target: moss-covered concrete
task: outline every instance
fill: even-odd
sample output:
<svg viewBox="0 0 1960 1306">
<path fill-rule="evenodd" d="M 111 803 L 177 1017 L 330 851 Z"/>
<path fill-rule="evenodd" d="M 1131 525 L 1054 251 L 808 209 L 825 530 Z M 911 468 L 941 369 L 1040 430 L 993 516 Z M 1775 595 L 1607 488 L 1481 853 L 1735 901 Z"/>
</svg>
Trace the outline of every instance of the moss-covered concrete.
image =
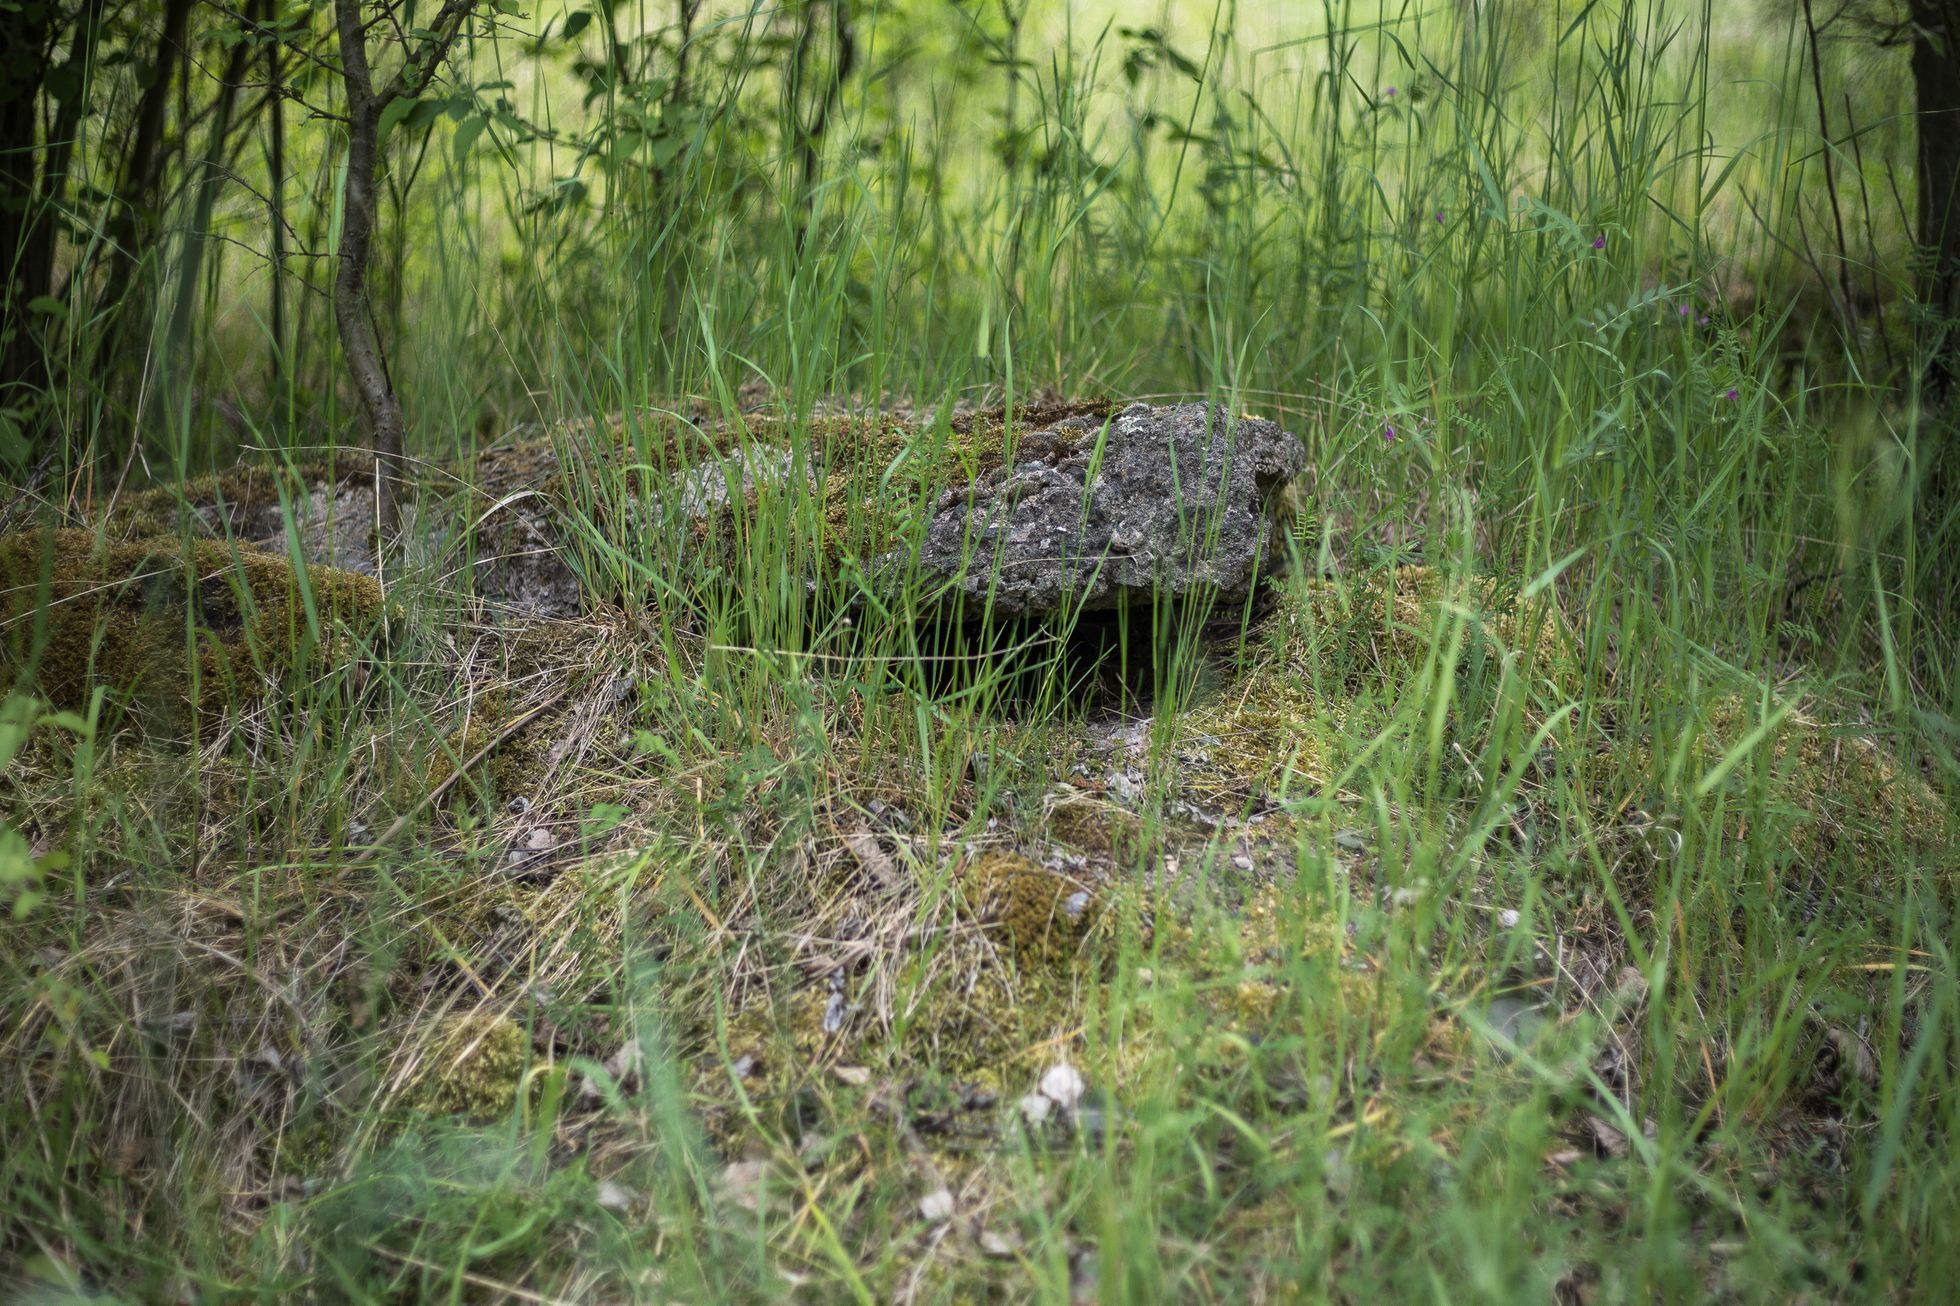
<svg viewBox="0 0 1960 1306">
<path fill-rule="evenodd" d="M 84 530 L 57 530 L 0 536 L 0 609 L 10 681 L 31 666 L 40 694 L 61 706 L 80 707 L 98 684 L 170 719 L 189 709 L 250 699 L 272 680 L 317 674 L 351 656 L 383 618 L 384 596 L 374 579 L 323 567 L 300 573 L 286 558 L 213 540 L 186 542 L 170 536 L 113 543 Z"/>
<path fill-rule="evenodd" d="M 367 479 L 373 474 L 370 457 L 350 450 L 335 466 L 315 459 L 292 464 L 242 463 L 230 468 L 112 498 L 94 506 L 89 516 L 111 537 L 125 542 L 176 534 L 187 524 L 197 530 L 255 539 L 277 528 L 282 503 L 303 498 L 313 487 Z"/>
</svg>

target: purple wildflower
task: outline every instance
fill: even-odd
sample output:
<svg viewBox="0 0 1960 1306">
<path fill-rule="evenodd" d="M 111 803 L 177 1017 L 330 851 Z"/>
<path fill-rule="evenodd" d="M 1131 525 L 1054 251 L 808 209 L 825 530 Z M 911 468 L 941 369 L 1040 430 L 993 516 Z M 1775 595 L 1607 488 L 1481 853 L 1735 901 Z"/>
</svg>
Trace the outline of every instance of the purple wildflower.
<svg viewBox="0 0 1960 1306">
<path fill-rule="evenodd" d="M 1388 98 L 1394 98 L 1397 94 L 1397 86 L 1390 85 L 1386 87 L 1385 93 Z"/>
<path fill-rule="evenodd" d="M 1726 399 L 1730 401 L 1734 401 L 1738 399 L 1739 393 L 1736 388 L 1732 387 L 1726 393 Z"/>
<path fill-rule="evenodd" d="M 1606 236 L 1602 233 L 1596 237 L 1592 243 L 1592 248 L 1596 250 L 1604 250 L 1606 243 Z"/>
<path fill-rule="evenodd" d="M 1696 322 L 1697 326 L 1705 326 L 1709 324 L 1710 319 L 1707 314 L 1702 314 L 1697 317 Z"/>
<path fill-rule="evenodd" d="M 1392 445 L 1395 441 L 1397 437 L 1397 433 L 1394 427 L 1391 423 L 1384 423 L 1382 438 L 1385 444 Z"/>
<path fill-rule="evenodd" d="M 1679 314 L 1684 318 L 1688 317 L 1691 311 L 1688 305 L 1684 304 L 1679 307 Z"/>
<path fill-rule="evenodd" d="M 1445 215 L 1442 210 L 1438 210 L 1435 215 L 1435 219 L 1438 224 L 1443 224 L 1445 221 Z"/>
</svg>

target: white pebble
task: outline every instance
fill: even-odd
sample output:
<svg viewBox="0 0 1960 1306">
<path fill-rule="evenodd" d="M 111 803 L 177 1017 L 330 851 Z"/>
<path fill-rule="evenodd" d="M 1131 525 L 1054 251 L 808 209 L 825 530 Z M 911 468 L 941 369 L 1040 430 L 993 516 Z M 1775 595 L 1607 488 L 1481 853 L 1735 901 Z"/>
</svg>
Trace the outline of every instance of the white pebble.
<svg viewBox="0 0 1960 1306">
<path fill-rule="evenodd" d="M 1065 1111 L 1072 1111 L 1086 1091 L 1086 1084 L 1079 1072 L 1064 1061 L 1053 1066 L 1042 1077 L 1039 1087 L 1041 1093 Z"/>
</svg>

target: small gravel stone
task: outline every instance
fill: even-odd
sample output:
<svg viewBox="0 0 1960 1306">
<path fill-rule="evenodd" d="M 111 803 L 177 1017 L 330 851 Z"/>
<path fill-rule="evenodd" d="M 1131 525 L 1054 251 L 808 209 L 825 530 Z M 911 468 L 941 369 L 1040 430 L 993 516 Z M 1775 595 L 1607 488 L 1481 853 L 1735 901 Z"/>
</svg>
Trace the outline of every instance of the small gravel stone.
<svg viewBox="0 0 1960 1306">
<path fill-rule="evenodd" d="M 1039 1092 L 1064 1111 L 1072 1111 L 1080 1101 L 1086 1089 L 1086 1084 L 1079 1072 L 1065 1062 L 1054 1065 L 1041 1077 Z"/>
</svg>

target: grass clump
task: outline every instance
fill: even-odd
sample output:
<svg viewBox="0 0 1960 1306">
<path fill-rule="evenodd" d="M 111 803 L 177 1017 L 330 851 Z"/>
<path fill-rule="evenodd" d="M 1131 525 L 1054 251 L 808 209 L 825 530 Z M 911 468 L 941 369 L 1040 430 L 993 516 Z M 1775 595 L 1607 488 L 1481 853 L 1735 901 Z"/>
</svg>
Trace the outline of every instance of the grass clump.
<svg viewBox="0 0 1960 1306">
<path fill-rule="evenodd" d="M 1890 883 L 1902 872 L 1891 861 L 1899 853 L 1945 866 L 1954 847 L 1953 814 L 1924 776 L 1896 756 L 1864 724 L 1834 725 L 1827 718 L 1829 707 L 1811 695 L 1777 701 L 1759 694 L 1755 701 L 1740 695 L 1719 696 L 1673 735 L 1672 747 L 1661 732 L 1634 741 L 1623 762 L 1627 774 L 1665 789 L 1692 790 L 1709 801 L 1724 838 L 1739 842 L 1764 838 L 1778 862 L 1809 867 L 1826 862 Z M 1624 808 L 1642 796 L 1636 793 L 1619 805 Z"/>
<path fill-rule="evenodd" d="M 1209 805 L 1262 803 L 1336 787 L 1384 731 L 1413 732 L 1426 704 L 1409 697 L 1426 695 L 1444 703 L 1453 737 L 1472 742 L 1485 729 L 1506 664 L 1541 703 L 1577 686 L 1567 637 L 1555 608 L 1546 601 L 1522 606 L 1494 580 L 1477 578 L 1453 587 L 1432 567 L 1410 565 L 1367 574 L 1352 582 L 1312 578 L 1293 582 L 1256 634 L 1248 665 L 1221 683 L 1206 687 L 1176 719 L 1169 750 L 1179 785 Z M 1545 719 L 1542 706 L 1521 714 L 1528 725 Z"/>
<path fill-rule="evenodd" d="M 61 127 L 90 75 L 154 127 L 165 178 L 101 170 L 125 113 L 80 118 L 92 189 L 52 192 L 54 293 L 31 292 L 8 365 L 47 342 L 53 393 L 12 369 L 0 410 L 2 582 L 8 688 L 55 698 L 0 712 L 0 1271 L 142 1300 L 1848 1300 L 1923 1296 L 1960 1275 L 1956 611 L 1952 400 L 1927 387 L 1942 333 L 1911 285 L 1909 44 L 1866 47 L 1849 17 L 1814 43 L 1795 5 L 1172 6 L 1136 27 L 1058 3 L 940 6 L 839 3 L 767 7 L 478 6 L 452 59 L 413 66 L 382 137 L 369 301 L 407 433 L 402 541 L 372 538 L 380 513 L 330 326 L 347 139 L 330 6 L 290 6 L 249 42 L 228 7 L 180 5 L 181 42 L 82 6 L 12 6 L 67 15 L 35 131 Z M 1280 504 L 1300 566 L 1242 609 L 1188 602 L 1030 628 L 936 613 L 908 533 L 1046 424 L 1115 407 L 1065 392 L 1266 412 L 1310 451 Z M 160 719 L 222 705 L 188 741 L 98 727 L 97 691 Z M 376 584 L 282 558 L 369 559 L 414 620 L 356 662 L 382 612 Z M 413 6 L 365 4 L 381 75 L 403 68 Z M 88 349 L 121 268 L 139 282 L 109 358 Z M 1078 1101 L 1020 1110 L 1057 1067 L 1081 1076 Z M 288 461 L 230 469 L 240 447 Z"/>
</svg>

